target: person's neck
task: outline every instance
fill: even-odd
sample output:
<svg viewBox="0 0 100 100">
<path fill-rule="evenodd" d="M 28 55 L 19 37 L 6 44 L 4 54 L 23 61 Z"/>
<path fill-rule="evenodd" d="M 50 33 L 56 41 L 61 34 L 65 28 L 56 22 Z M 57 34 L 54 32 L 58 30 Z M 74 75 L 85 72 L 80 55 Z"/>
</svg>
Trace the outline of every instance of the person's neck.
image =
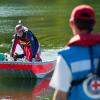
<svg viewBox="0 0 100 100">
<path fill-rule="evenodd" d="M 80 30 L 82 31 L 78 30 L 73 32 L 76 34 L 89 34 L 87 30 Z"/>
<path fill-rule="evenodd" d="M 79 33 L 82 34 L 87 34 L 89 32 L 87 30 L 83 30 Z"/>
</svg>

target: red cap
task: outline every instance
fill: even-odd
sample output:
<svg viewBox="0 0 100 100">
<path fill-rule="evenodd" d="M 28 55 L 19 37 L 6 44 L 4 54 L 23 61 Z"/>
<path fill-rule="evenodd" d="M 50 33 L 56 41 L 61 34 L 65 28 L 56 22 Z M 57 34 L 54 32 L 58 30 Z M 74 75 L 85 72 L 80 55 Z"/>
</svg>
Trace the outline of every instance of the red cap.
<svg viewBox="0 0 100 100">
<path fill-rule="evenodd" d="M 76 7 L 75 7 L 72 12 L 71 14 L 70 21 L 73 21 L 75 19 L 83 19 L 88 20 L 86 19 L 91 19 L 95 20 L 95 16 L 96 18 L 95 13 L 95 12 L 93 8 L 91 6 L 87 5 L 80 5 Z"/>
</svg>

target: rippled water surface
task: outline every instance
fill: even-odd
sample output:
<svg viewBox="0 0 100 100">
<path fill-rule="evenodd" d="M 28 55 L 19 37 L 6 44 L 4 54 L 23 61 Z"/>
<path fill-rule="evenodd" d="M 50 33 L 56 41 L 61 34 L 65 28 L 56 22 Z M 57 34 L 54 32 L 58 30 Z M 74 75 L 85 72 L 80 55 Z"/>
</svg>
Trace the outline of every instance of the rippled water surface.
<svg viewBox="0 0 100 100">
<path fill-rule="evenodd" d="M 70 36 L 71 36 L 71 31 L 69 27 L 69 22 L 70 12 L 74 6 L 75 6 L 82 3 L 87 3 L 93 5 L 95 9 L 97 12 L 97 27 L 95 31 L 97 31 L 99 30 L 100 22 L 100 11 L 99 6 L 100 2 L 99 0 L 95 0 L 90 2 L 90 0 L 69 0 L 71 1 L 65 0 L 0 0 L 0 52 L 5 52 L 9 53 L 9 51 L 11 47 L 12 32 L 14 32 L 15 25 L 18 24 L 18 21 L 21 20 L 23 25 L 27 26 L 37 37 L 41 45 L 42 50 L 41 55 L 43 58 L 43 60 L 49 60 L 56 59 L 57 55 L 57 53 L 61 47 L 65 46 L 66 45 L 66 41 L 68 41 Z M 0 100 L 6 100 L 4 99 L 11 100 L 51 100 L 52 94 L 53 94 L 53 90 L 49 87 L 48 86 L 51 76 L 50 74 L 49 76 L 43 79 L 37 79 L 39 80 L 31 79 L 21 79 L 4 79 L 0 77 Z"/>
</svg>

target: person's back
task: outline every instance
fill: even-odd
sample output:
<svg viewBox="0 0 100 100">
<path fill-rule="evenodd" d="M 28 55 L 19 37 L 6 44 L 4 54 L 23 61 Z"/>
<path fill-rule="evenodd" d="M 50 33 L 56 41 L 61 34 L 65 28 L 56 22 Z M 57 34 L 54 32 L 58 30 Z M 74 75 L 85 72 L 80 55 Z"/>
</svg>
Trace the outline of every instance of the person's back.
<svg viewBox="0 0 100 100">
<path fill-rule="evenodd" d="M 58 53 L 65 59 L 67 59 L 67 61 L 66 61 L 71 71 L 72 75 L 72 81 L 71 85 L 70 95 L 68 100 L 75 100 L 76 97 L 78 98 L 76 100 L 92 100 L 94 98 L 94 100 L 96 96 L 99 96 L 99 99 L 97 99 L 95 100 L 99 100 L 100 99 L 100 90 L 98 90 L 100 87 L 100 82 L 99 84 L 98 82 L 99 86 L 95 87 L 96 83 L 95 85 L 93 78 L 92 80 L 88 80 L 87 82 L 83 83 L 83 82 L 87 77 L 88 75 L 92 74 L 92 70 L 94 74 L 97 70 L 98 64 L 97 65 L 99 59 L 98 59 L 100 56 L 100 44 L 97 45 L 87 47 L 89 46 L 84 46 L 86 47 L 78 46 L 72 46 L 68 47 L 60 52 Z M 88 98 L 87 99 L 87 95 L 91 96 L 92 98 L 92 99 Z M 93 57 L 93 59 L 91 59 L 91 54 Z M 95 97 L 93 94 L 95 94 L 96 93 Z M 92 53 L 90 53 L 91 51 L 92 49 Z M 84 92 L 85 90 L 85 94 Z"/>
<path fill-rule="evenodd" d="M 50 86 L 56 89 L 53 99 L 56 100 L 67 100 L 65 99 L 72 100 L 100 100 L 100 77 L 96 77 L 98 76 L 98 68 L 100 65 L 98 66 L 98 65 L 100 58 L 100 34 L 95 34 L 95 35 L 91 33 L 94 27 L 95 23 L 95 13 L 92 7 L 91 7 L 87 5 L 81 5 L 77 7 L 72 11 L 70 22 L 70 25 L 73 31 L 74 35 L 68 43 L 68 46 L 62 50 L 58 53 L 59 55 L 57 59 L 56 69 L 55 70 L 52 78 L 50 84 Z M 54 80 L 55 78 L 55 82 Z M 100 71 L 99 72 L 100 74 Z"/>
</svg>

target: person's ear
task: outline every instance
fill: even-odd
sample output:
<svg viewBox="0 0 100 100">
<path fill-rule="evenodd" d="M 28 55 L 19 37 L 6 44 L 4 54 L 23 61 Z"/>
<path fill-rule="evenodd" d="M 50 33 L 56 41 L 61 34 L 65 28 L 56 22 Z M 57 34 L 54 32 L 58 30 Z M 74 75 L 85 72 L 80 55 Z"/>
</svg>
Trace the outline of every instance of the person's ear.
<svg viewBox="0 0 100 100">
<path fill-rule="evenodd" d="M 71 28 L 74 26 L 74 21 L 69 21 L 69 24 Z"/>
</svg>

